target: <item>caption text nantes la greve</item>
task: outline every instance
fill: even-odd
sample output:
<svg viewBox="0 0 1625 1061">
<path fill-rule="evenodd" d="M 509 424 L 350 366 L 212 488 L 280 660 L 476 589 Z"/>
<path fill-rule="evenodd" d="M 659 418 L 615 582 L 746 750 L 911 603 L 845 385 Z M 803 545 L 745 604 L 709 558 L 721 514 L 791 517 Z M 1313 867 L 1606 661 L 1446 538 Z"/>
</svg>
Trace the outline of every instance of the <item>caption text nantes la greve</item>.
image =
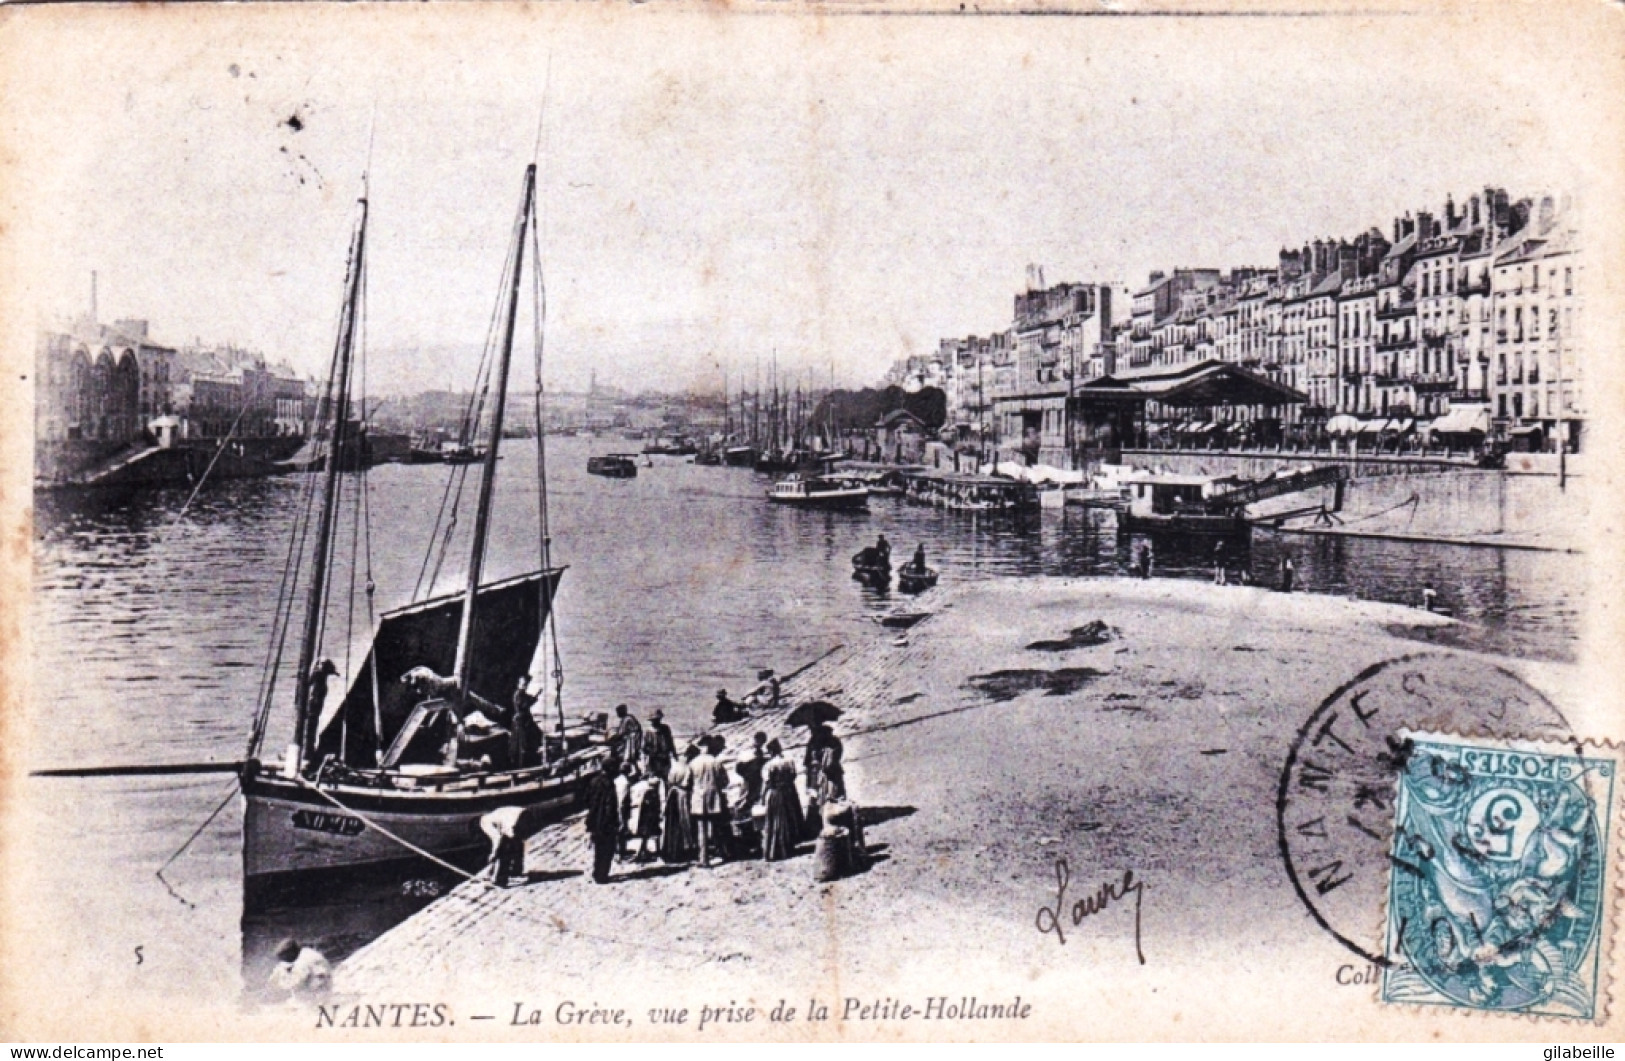
<svg viewBox="0 0 1625 1061">
<path fill-rule="evenodd" d="M 804 1004 L 783 999 L 768 1007 L 730 1002 L 631 1008 L 566 1000 L 538 1005 L 520 1000 L 501 1007 L 502 1012 L 458 1014 L 445 1002 L 319 1004 L 314 1014 L 317 1029 L 444 1028 L 458 1025 L 528 1027 L 547 1026 L 586 1029 L 613 1029 L 645 1024 L 667 1027 L 690 1027 L 699 1032 L 752 1025 L 831 1021 L 993 1021 L 1030 1019 L 1033 1006 L 1021 997 L 986 999 L 974 995 L 932 996 L 911 1000 L 888 997 L 846 997 L 832 1003 L 813 997 Z"/>
</svg>

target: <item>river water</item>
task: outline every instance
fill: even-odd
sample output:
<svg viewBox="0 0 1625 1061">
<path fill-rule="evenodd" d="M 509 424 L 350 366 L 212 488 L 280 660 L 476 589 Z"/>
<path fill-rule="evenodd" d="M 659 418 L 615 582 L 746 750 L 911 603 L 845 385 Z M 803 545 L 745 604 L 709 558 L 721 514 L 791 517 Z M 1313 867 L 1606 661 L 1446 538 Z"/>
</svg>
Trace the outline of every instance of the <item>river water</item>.
<svg viewBox="0 0 1625 1061">
<path fill-rule="evenodd" d="M 625 702 L 641 717 L 661 706 L 680 737 L 702 726 L 717 688 L 745 693 L 765 667 L 787 672 L 848 639 L 873 634 L 875 620 L 908 599 L 851 581 L 849 557 L 884 532 L 901 560 L 923 541 L 945 584 L 1014 575 L 1123 576 L 1133 543 L 1120 542 L 1109 514 L 1074 507 L 1010 517 L 951 513 L 876 497 L 867 513 L 802 512 L 765 503 L 765 477 L 658 456 L 631 481 L 586 476 L 587 455 L 634 447 L 622 442 L 550 438 L 548 460 L 554 562 L 568 565 L 557 603 L 566 713 L 572 717 Z M 153 491 L 122 499 L 41 494 L 36 499 L 34 616 L 37 670 L 31 768 L 111 763 L 227 761 L 242 757 L 257 699 L 293 520 L 307 480 L 293 476 L 207 484 L 183 515 L 185 490 Z M 214 991 L 234 999 L 262 977 L 268 945 L 294 934 L 340 956 L 424 904 L 448 883 L 433 877 L 360 886 L 319 909 L 242 919 L 239 856 L 241 810 L 229 774 L 135 779 L 39 779 L 28 782 L 30 803 L 59 810 L 38 815 L 32 880 L 46 957 L 61 964 L 63 991 L 88 1001 L 134 992 Z M 1565 659 L 1574 652 L 1583 556 L 1257 532 L 1247 559 L 1254 582 L 1273 584 L 1285 553 L 1305 590 L 1414 604 L 1428 580 L 1466 625 L 1465 642 L 1516 656 Z M 336 582 L 351 585 L 350 545 L 369 542 L 377 611 L 410 600 L 447 477 L 444 466 L 386 465 L 368 473 L 368 523 L 348 522 L 338 550 Z M 533 568 L 538 547 L 534 442 L 505 445 L 487 580 Z M 1212 545 L 1156 541 L 1154 576 L 1211 579 Z M 330 611 L 325 651 L 345 667 L 347 640 L 364 647 L 367 607 L 362 593 L 356 608 Z M 440 591 L 450 590 L 463 569 L 460 540 L 447 552 Z M 290 711 L 272 715 L 268 751 L 287 742 Z M 223 809 L 178 858 L 168 861 L 218 806 Z M 353 584 L 365 586 L 367 565 L 356 563 Z"/>
</svg>

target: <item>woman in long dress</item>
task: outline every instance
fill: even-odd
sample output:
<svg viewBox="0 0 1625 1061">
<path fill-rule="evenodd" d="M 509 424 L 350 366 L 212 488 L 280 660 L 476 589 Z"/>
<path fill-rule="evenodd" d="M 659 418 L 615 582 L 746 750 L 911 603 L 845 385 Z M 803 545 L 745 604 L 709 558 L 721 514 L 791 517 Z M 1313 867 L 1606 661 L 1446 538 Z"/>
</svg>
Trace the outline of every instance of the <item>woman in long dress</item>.
<svg viewBox="0 0 1625 1061">
<path fill-rule="evenodd" d="M 630 796 L 633 807 L 632 834 L 639 842 L 635 861 L 641 864 L 649 861 L 659 851 L 662 828 L 662 808 L 661 789 L 662 779 L 652 774 L 643 776 L 633 787 Z"/>
<path fill-rule="evenodd" d="M 792 856 L 797 842 L 805 829 L 796 787 L 796 767 L 783 756 L 782 747 L 776 739 L 767 744 L 766 749 L 771 757 L 764 768 L 765 810 L 762 846 L 764 859 L 770 861 L 782 860 Z"/>
<path fill-rule="evenodd" d="M 694 854 L 694 829 L 690 806 L 693 778 L 690 764 L 699 754 L 698 749 L 691 744 L 669 769 L 665 799 L 665 810 L 660 849 L 660 855 L 663 861 L 670 864 L 680 864 L 692 861 Z"/>
</svg>

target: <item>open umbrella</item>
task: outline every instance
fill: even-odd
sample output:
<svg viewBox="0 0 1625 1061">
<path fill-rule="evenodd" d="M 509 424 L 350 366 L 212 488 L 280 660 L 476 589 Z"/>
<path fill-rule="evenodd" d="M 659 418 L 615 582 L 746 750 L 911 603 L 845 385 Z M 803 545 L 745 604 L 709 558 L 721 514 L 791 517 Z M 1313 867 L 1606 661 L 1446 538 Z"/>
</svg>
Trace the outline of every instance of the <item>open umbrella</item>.
<svg viewBox="0 0 1625 1061">
<path fill-rule="evenodd" d="M 830 722 L 840 717 L 843 712 L 840 708 L 826 701 L 816 700 L 799 705 L 786 717 L 786 724 L 792 726 L 811 726 L 815 724 Z"/>
</svg>

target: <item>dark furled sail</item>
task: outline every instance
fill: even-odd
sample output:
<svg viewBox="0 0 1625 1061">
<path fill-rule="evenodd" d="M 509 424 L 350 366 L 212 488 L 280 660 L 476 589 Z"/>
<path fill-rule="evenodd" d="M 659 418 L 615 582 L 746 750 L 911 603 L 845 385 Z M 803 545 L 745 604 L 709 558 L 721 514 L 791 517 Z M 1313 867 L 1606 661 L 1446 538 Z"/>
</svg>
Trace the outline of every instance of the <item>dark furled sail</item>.
<svg viewBox="0 0 1625 1061">
<path fill-rule="evenodd" d="M 317 750 L 317 760 L 333 756 L 352 766 L 375 767 L 378 748 L 387 745 L 415 705 L 401 677 L 414 667 L 426 667 L 441 675 L 453 674 L 464 596 L 458 592 L 384 613 L 368 655 L 341 707 L 322 732 Z M 562 567 L 531 573 L 480 587 L 473 634 L 470 691 L 505 707 L 509 705 L 518 679 L 527 673 L 563 571 Z M 372 670 L 376 664 L 383 735 L 381 742 L 374 725 Z"/>
</svg>

